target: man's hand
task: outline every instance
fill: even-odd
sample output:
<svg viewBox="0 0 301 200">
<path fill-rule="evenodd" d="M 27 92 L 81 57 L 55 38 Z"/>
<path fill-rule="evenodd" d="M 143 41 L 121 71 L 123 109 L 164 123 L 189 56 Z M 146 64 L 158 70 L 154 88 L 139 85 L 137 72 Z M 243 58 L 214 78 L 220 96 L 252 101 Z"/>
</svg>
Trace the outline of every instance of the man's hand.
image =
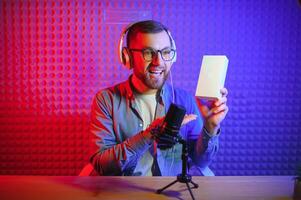
<svg viewBox="0 0 301 200">
<path fill-rule="evenodd" d="M 206 129 L 210 134 L 215 135 L 220 127 L 220 123 L 223 121 L 227 114 L 229 109 L 227 105 L 226 106 L 227 100 L 228 91 L 226 88 L 222 88 L 224 89 L 221 89 L 222 98 L 218 100 L 210 101 L 201 100 L 199 99 L 197 100 L 198 106 L 202 115 L 204 119 L 204 125 Z"/>
<path fill-rule="evenodd" d="M 166 133 L 162 131 L 162 126 L 164 122 L 164 116 L 163 118 L 159 118 L 154 121 L 153 122 L 147 129 L 146 131 L 150 131 L 153 137 L 157 143 L 158 148 L 163 149 L 168 149 L 174 146 L 177 142 L 177 137 L 176 137 L 173 135 L 166 134 Z M 196 119 L 197 115 L 191 114 L 189 115 L 185 115 L 183 121 L 181 125 L 182 126 L 190 122 L 191 121 Z M 174 130 L 175 134 L 176 135 L 178 131 L 179 130 Z M 174 131 L 172 130 L 171 130 L 172 132 Z"/>
</svg>

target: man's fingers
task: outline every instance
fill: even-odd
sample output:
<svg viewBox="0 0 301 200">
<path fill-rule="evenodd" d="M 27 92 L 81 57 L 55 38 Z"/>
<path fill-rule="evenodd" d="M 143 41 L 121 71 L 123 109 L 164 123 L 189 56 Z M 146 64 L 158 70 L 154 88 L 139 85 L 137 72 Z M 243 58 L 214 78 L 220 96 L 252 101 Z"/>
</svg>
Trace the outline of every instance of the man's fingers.
<svg viewBox="0 0 301 200">
<path fill-rule="evenodd" d="M 227 96 L 228 94 L 228 90 L 226 88 L 222 88 L 220 91 L 220 92 L 222 95 L 223 96 Z"/>
<path fill-rule="evenodd" d="M 227 111 L 228 110 L 228 106 L 226 104 L 222 104 L 221 106 L 213 108 L 212 111 L 213 114 L 217 114 L 221 112 Z"/>
<path fill-rule="evenodd" d="M 164 120 L 164 117 L 160 117 L 160 118 L 155 119 L 152 123 L 153 126 L 157 126 L 162 124 Z"/>
<path fill-rule="evenodd" d="M 190 122 L 191 121 L 195 120 L 197 117 L 197 115 L 193 114 L 189 114 L 188 116 L 187 113 L 184 117 L 184 118 L 181 125 L 184 125 Z"/>
<path fill-rule="evenodd" d="M 214 102 L 214 106 L 220 106 L 222 104 L 227 102 L 227 100 L 228 90 L 226 88 L 222 88 L 220 91 L 221 95 L 222 93 L 222 98 Z"/>
<path fill-rule="evenodd" d="M 216 101 L 215 101 L 214 105 L 217 107 L 221 105 L 226 103 L 227 101 L 227 97 L 225 96 L 220 99 Z"/>
<path fill-rule="evenodd" d="M 166 133 L 164 133 L 159 136 L 161 137 L 158 137 L 157 142 L 160 143 L 175 143 L 175 139 L 174 136 L 172 136 Z"/>
</svg>

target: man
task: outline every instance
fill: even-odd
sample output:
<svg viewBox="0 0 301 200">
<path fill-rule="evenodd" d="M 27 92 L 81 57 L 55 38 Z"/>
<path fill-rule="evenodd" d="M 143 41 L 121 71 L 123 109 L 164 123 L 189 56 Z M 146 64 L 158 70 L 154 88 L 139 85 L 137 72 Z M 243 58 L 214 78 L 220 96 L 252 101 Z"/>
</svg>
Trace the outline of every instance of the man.
<svg viewBox="0 0 301 200">
<path fill-rule="evenodd" d="M 161 131 L 164 117 L 172 103 L 185 107 L 187 114 L 184 119 L 179 134 L 188 142 L 189 157 L 188 161 L 189 173 L 193 175 L 214 175 L 208 166 L 218 151 L 218 138 L 220 130 L 220 124 L 228 112 L 226 102 L 227 89 L 220 90 L 223 96 L 220 100 L 212 102 L 210 107 L 203 105 L 187 92 L 179 89 L 173 89 L 173 86 L 166 83 L 167 79 L 176 56 L 176 50 L 175 43 L 167 28 L 159 22 L 149 20 L 135 23 L 128 28 L 122 35 L 120 43 L 120 53 L 123 64 L 134 70 L 127 81 L 101 91 L 97 93 L 93 101 L 91 116 L 91 131 L 96 137 L 97 152 L 93 154 L 90 160 L 95 170 L 101 175 L 113 175 L 174 176 L 180 173 L 182 165 L 181 156 L 181 144 L 177 143 L 176 139 Z M 123 38 L 126 34 L 127 46 L 123 48 Z M 202 117 L 197 104 L 199 104 L 202 112 Z"/>
</svg>

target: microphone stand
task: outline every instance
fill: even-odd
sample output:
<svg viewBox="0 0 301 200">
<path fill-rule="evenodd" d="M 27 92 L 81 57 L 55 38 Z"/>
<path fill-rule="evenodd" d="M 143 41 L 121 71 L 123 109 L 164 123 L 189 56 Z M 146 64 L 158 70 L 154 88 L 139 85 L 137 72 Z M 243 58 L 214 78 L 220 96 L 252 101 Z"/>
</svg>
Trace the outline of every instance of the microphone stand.
<svg viewBox="0 0 301 200">
<path fill-rule="evenodd" d="M 157 194 L 161 194 L 164 190 L 168 188 L 174 184 L 178 182 L 183 183 L 185 183 L 188 189 L 193 200 L 195 200 L 195 199 L 190 186 L 189 184 L 190 182 L 193 186 L 192 188 L 198 188 L 198 184 L 197 184 L 192 181 L 192 177 L 191 175 L 187 173 L 187 168 L 188 154 L 188 150 L 187 143 L 182 137 L 178 136 L 178 142 L 182 144 L 182 153 L 181 157 L 182 161 L 182 173 L 177 175 L 177 179 L 164 187 L 156 191 Z"/>
</svg>

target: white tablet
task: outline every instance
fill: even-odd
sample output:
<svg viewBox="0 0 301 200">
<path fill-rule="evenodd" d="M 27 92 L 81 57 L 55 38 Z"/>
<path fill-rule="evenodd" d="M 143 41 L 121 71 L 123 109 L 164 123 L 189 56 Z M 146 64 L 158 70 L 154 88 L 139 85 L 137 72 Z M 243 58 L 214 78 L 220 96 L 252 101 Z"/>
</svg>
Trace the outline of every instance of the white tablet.
<svg viewBox="0 0 301 200">
<path fill-rule="evenodd" d="M 204 55 L 203 58 L 201 68 L 199 75 L 197 87 L 195 96 L 196 95 L 198 97 L 208 99 L 220 99 L 221 95 L 220 91 L 224 86 L 225 79 L 228 66 L 228 58 L 224 55 Z"/>
</svg>

